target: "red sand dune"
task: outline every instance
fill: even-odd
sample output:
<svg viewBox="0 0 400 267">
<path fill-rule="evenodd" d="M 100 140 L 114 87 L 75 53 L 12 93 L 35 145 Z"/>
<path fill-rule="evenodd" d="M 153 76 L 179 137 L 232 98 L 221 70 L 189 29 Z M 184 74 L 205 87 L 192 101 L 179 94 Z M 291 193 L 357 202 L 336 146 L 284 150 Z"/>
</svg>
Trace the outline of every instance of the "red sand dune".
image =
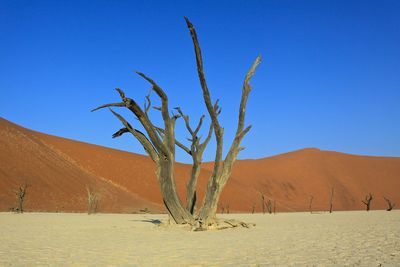
<svg viewBox="0 0 400 267">
<path fill-rule="evenodd" d="M 101 195 L 99 212 L 135 212 L 145 208 L 155 212 L 164 211 L 156 178 L 154 164 L 148 157 L 44 134 L 26 129 L 0 118 L 0 211 L 6 211 L 15 206 L 16 201 L 13 190 L 23 183 L 30 184 L 26 198 L 26 211 L 86 211 L 86 186 L 93 188 Z M 334 188 L 333 210 L 348 210 L 363 209 L 362 200 L 369 191 L 374 195 L 372 209 L 382 209 L 386 207 L 383 195 L 400 205 L 400 158 L 359 156 L 314 149 L 305 149 L 272 157 L 255 160 L 241 160 L 236 162 L 232 176 L 222 194 L 220 203 L 225 206 L 229 205 L 230 211 L 250 212 L 254 204 L 257 212 L 261 211 L 261 201 L 260 192 L 264 193 L 266 198 L 275 200 L 277 211 L 301 211 L 308 210 L 310 196 L 313 196 L 313 210 L 327 210 L 329 206 L 330 190 Z M 190 171 L 190 165 L 177 164 L 175 173 L 178 190 L 184 200 L 185 185 Z M 204 163 L 199 183 L 199 196 L 200 202 L 204 193 L 204 188 L 212 167 L 212 163 Z"/>
</svg>

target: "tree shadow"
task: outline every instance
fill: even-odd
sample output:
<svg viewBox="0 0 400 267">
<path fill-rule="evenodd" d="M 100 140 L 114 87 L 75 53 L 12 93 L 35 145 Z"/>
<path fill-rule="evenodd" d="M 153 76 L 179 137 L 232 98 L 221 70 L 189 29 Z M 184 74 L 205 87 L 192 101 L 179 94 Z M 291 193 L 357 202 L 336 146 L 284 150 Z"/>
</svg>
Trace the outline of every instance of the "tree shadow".
<svg viewBox="0 0 400 267">
<path fill-rule="evenodd" d="M 162 221 L 157 219 L 147 219 L 143 220 L 129 220 L 132 221 L 141 222 L 150 223 L 155 225 L 159 225 L 162 224 Z"/>
</svg>

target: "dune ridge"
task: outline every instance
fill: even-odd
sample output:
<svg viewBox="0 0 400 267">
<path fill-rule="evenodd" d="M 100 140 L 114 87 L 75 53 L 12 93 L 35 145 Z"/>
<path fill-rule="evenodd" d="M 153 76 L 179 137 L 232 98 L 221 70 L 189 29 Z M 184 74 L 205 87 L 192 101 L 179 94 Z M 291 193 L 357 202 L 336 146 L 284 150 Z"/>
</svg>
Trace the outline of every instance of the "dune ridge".
<svg viewBox="0 0 400 267">
<path fill-rule="evenodd" d="M 11 191 L 26 181 L 30 186 L 26 200 L 26 209 L 32 211 L 53 211 L 81 212 L 86 210 L 86 185 L 94 188 L 101 196 L 99 212 L 136 212 L 146 208 L 155 212 L 164 211 L 155 173 L 154 163 L 146 156 L 67 139 L 29 130 L 1 118 L 0 120 L 0 210 L 4 212 L 15 205 L 15 197 Z M 231 178 L 221 196 L 221 204 L 232 212 L 250 212 L 254 205 L 256 213 L 261 211 L 261 192 L 268 199 L 275 201 L 277 211 L 305 211 L 309 209 L 310 196 L 313 196 L 313 211 L 323 211 L 328 209 L 331 188 L 334 188 L 334 210 L 355 210 L 364 209 L 361 199 L 370 191 L 375 197 L 372 204 L 372 209 L 384 209 L 386 204 L 382 196 L 386 196 L 396 203 L 400 203 L 400 157 L 382 157 L 360 156 L 308 148 L 271 157 L 253 160 L 238 160 L 235 164 Z M 190 165 L 177 163 L 175 175 L 178 191 L 184 201 L 185 186 L 190 170 Z M 212 163 L 204 163 L 199 181 L 199 198 L 201 202 L 206 183 L 211 171 Z"/>
</svg>

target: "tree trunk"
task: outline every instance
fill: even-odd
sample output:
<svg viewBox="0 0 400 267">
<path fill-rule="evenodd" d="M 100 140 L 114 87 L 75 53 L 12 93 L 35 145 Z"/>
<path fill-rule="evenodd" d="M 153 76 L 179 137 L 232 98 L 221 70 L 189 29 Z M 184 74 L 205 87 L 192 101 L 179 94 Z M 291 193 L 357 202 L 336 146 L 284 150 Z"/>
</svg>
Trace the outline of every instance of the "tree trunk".
<svg viewBox="0 0 400 267">
<path fill-rule="evenodd" d="M 160 158 L 157 176 L 159 179 L 160 187 L 163 199 L 165 205 L 169 214 L 177 224 L 193 223 L 193 218 L 190 213 L 186 210 L 178 196 L 176 189 L 175 181 L 173 173 L 174 169 L 173 161 L 168 159 L 164 159 Z"/>
<path fill-rule="evenodd" d="M 21 213 L 25 212 L 23 210 L 23 206 L 24 198 L 21 196 L 19 196 L 19 204 L 18 202 L 19 206 L 18 209 L 20 213 Z"/>
<path fill-rule="evenodd" d="M 212 179 L 210 179 L 206 192 L 206 194 L 204 198 L 203 204 L 198 215 L 197 219 L 202 222 L 203 225 L 207 226 L 212 225 L 215 221 L 217 208 L 222 186 L 217 182 Z"/>
<path fill-rule="evenodd" d="M 195 207 L 197 198 L 196 191 L 198 177 L 200 173 L 200 165 L 197 160 L 196 162 L 194 162 L 192 170 L 190 179 L 187 185 L 187 210 L 191 213 L 189 214 L 194 214 Z"/>
<path fill-rule="evenodd" d="M 315 197 L 311 196 L 310 195 L 309 208 L 310 213 L 312 213 L 312 208 L 313 198 Z"/>
</svg>

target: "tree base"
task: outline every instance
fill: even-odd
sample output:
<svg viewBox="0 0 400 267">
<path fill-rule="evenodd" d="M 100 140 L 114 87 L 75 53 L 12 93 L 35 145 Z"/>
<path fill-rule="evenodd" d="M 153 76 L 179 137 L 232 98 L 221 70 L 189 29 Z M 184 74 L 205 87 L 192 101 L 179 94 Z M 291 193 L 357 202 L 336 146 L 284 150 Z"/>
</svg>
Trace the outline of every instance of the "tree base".
<svg viewBox="0 0 400 267">
<path fill-rule="evenodd" d="M 201 221 L 197 220 L 192 224 L 177 224 L 173 222 L 174 221 L 169 219 L 159 224 L 158 225 L 158 226 L 165 227 L 169 227 L 182 229 L 186 229 L 190 231 L 199 231 L 218 230 L 222 230 L 236 228 L 251 228 L 256 226 L 256 224 L 254 223 L 247 223 L 233 219 L 229 219 L 220 218 L 213 220 L 213 222 L 209 222 L 206 226 Z"/>
<path fill-rule="evenodd" d="M 217 230 L 221 230 L 235 228 L 239 228 L 241 227 L 246 228 L 250 228 L 256 226 L 256 224 L 252 223 L 247 223 L 233 219 L 226 219 L 220 218 L 218 219 L 217 219 L 213 222 L 208 224 L 207 226 L 199 224 L 192 228 L 193 231 Z"/>
</svg>

